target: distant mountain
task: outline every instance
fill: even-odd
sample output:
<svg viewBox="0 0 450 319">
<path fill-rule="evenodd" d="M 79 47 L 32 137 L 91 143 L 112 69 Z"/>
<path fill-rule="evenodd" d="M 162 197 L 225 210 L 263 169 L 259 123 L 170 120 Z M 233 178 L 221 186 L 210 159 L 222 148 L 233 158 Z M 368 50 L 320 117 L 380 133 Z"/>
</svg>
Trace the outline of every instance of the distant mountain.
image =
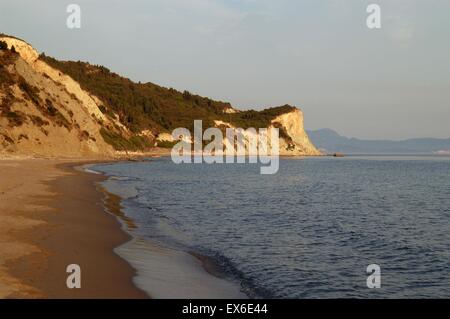
<svg viewBox="0 0 450 319">
<path fill-rule="evenodd" d="M 445 154 L 450 153 L 450 139 L 422 138 L 409 139 L 400 141 L 384 140 L 366 140 L 341 136 L 337 132 L 330 129 L 318 129 L 320 130 L 307 131 L 311 141 L 320 149 L 329 153 L 341 152 L 347 154 L 427 154 L 438 153 Z"/>
</svg>

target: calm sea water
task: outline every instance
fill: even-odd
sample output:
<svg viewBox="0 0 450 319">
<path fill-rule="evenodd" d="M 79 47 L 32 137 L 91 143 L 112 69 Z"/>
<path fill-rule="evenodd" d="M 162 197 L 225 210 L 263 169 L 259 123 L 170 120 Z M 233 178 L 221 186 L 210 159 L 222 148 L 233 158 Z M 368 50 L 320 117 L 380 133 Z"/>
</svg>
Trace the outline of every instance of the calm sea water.
<svg viewBox="0 0 450 319">
<path fill-rule="evenodd" d="M 259 165 L 210 165 L 206 164 L 174 165 L 169 158 L 152 159 L 144 162 L 121 163 L 95 166 L 95 169 L 114 177 L 105 183 L 110 190 L 124 196 L 125 213 L 133 218 L 139 227 L 133 232 L 144 238 L 186 251 L 195 251 L 215 259 L 229 279 L 241 281 L 244 290 L 250 297 L 296 298 L 334 298 L 338 297 L 379 298 L 410 297 L 450 297 L 450 159 L 446 157 L 349 157 L 333 158 L 281 159 L 279 172 L 275 175 L 259 175 Z M 368 264 L 378 264 L 381 268 L 381 289 L 368 289 L 366 285 Z"/>
</svg>

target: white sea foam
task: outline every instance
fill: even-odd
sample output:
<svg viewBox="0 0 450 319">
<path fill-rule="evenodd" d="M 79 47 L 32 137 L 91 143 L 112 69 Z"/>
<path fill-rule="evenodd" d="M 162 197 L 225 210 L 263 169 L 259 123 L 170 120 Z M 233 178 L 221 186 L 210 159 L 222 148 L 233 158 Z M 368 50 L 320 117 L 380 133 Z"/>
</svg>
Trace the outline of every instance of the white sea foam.
<svg viewBox="0 0 450 319">
<path fill-rule="evenodd" d="M 191 299 L 218 298 L 223 299 L 244 298 L 248 297 L 240 291 L 240 285 L 214 276 L 208 273 L 203 267 L 201 261 L 192 255 L 183 251 L 166 248 L 139 238 L 136 238 L 115 249 L 116 253 L 130 263 L 137 271 L 137 275 L 134 279 L 135 284 L 141 289 L 148 293 L 153 298 Z"/>
</svg>

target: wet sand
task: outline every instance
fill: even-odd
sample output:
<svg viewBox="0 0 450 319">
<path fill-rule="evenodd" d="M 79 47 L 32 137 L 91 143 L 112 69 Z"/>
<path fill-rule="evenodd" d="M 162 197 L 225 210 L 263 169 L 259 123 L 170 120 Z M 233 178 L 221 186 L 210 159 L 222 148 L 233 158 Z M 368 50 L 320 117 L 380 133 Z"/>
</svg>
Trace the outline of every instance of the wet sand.
<svg viewBox="0 0 450 319">
<path fill-rule="evenodd" d="M 82 164 L 58 160 L 1 160 L 0 168 L 0 298 L 145 298 L 149 296 L 133 285 L 134 270 L 127 262 L 114 253 L 114 248 L 128 241 L 130 237 L 124 232 L 115 216 L 105 212 L 102 202 L 104 194 L 96 189 L 96 183 L 101 181 L 106 177 L 75 170 L 74 167 Z M 67 276 L 66 267 L 70 264 L 78 264 L 81 268 L 81 289 L 68 289 L 66 285 Z"/>
</svg>

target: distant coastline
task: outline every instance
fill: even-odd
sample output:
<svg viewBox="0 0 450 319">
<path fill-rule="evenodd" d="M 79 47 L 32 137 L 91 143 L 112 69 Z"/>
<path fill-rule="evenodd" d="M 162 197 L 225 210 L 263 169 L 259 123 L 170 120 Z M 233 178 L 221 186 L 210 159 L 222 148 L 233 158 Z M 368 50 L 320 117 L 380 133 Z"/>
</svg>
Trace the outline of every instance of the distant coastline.
<svg viewBox="0 0 450 319">
<path fill-rule="evenodd" d="M 307 132 L 312 142 L 325 153 L 332 153 L 341 152 L 347 154 L 371 154 L 375 155 L 380 154 L 390 155 L 403 154 L 407 155 L 424 154 L 432 154 L 443 155 L 450 154 L 450 139 L 428 138 L 415 138 L 403 140 L 369 140 L 354 138 L 350 138 L 343 136 L 331 129 L 321 129 L 319 130 L 308 130 Z"/>
</svg>

